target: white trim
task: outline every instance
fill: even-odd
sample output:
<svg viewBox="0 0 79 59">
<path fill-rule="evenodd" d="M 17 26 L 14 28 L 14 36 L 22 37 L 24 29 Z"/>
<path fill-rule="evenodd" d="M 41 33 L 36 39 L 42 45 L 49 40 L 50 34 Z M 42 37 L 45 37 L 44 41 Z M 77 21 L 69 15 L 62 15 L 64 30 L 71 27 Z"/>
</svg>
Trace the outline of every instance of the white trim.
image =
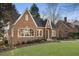
<svg viewBox="0 0 79 59">
<path fill-rule="evenodd" d="M 51 38 L 52 37 L 56 37 L 56 30 L 52 30 Z"/>
<path fill-rule="evenodd" d="M 21 37 L 19 35 L 19 29 L 17 29 L 17 37 Z"/>
<path fill-rule="evenodd" d="M 37 25 L 34 19 L 29 11 L 27 10 L 29 13 L 33 21 L 37 28 Z"/>
<path fill-rule="evenodd" d="M 38 31 L 38 36 L 37 36 L 37 32 L 36 33 L 36 37 L 42 37 L 43 37 L 43 30 L 41 29 L 36 29 L 36 31 Z M 40 36 L 40 31 L 42 31 L 42 35 Z"/>
<path fill-rule="evenodd" d="M 20 19 L 24 14 L 26 11 L 28 12 L 32 19 L 36 27 L 37 27 L 37 24 L 36 23 L 29 10 L 25 10 L 16 21 L 13 25 L 15 25 Z"/>
<path fill-rule="evenodd" d="M 35 36 L 35 32 L 34 30 L 34 35 L 32 36 L 21 36 L 19 33 L 20 29 L 24 29 L 26 28 L 22 28 L 18 29 L 18 37 L 34 37 Z M 31 27 L 30 29 L 32 29 Z"/>
<path fill-rule="evenodd" d="M 47 19 L 47 21 L 45 25 L 45 28 L 50 28 L 50 27 L 46 27 L 46 24 L 48 24 L 48 22 L 51 27 L 51 28 L 52 30 L 51 20 Z"/>
<path fill-rule="evenodd" d="M 47 39 L 51 38 L 49 36 L 49 30 L 47 30 L 48 34 Z"/>
<path fill-rule="evenodd" d="M 37 27 L 37 29 L 42 29 L 46 27 L 44 27 Z"/>
<path fill-rule="evenodd" d="M 52 21 L 50 19 L 50 24 L 52 30 L 52 24 L 51 23 Z"/>
<path fill-rule="evenodd" d="M 24 14 L 26 11 L 26 9 L 19 17 L 14 23 L 13 25 L 15 25 L 20 19 Z"/>
<path fill-rule="evenodd" d="M 12 27 L 11 31 L 11 35 L 13 38 L 14 34 L 14 29 Z"/>
</svg>

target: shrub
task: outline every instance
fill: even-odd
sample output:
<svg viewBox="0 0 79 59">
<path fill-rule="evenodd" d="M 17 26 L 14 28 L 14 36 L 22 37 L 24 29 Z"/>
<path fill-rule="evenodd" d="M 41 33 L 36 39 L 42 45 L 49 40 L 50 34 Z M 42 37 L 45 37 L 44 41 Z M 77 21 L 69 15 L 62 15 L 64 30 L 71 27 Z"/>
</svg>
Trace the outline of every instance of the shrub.
<svg viewBox="0 0 79 59">
<path fill-rule="evenodd" d="M 4 44 L 7 45 L 8 45 L 8 40 L 4 40 Z"/>
<path fill-rule="evenodd" d="M 79 39 L 79 32 L 75 32 L 73 33 L 69 33 L 69 37 L 76 39 Z"/>
</svg>

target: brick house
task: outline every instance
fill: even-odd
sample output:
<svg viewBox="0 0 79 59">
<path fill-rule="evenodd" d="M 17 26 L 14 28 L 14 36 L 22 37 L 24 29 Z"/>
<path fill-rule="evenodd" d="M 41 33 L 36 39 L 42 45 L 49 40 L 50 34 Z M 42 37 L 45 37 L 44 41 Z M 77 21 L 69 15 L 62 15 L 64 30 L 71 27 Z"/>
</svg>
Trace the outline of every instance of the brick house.
<svg viewBox="0 0 79 59">
<path fill-rule="evenodd" d="M 61 37 L 62 38 L 68 38 L 68 34 L 71 33 L 78 32 L 77 28 L 71 23 L 67 22 L 67 17 L 64 17 L 64 22 L 63 20 L 59 20 L 56 24 L 57 28 L 56 30 L 57 34 L 57 38 Z"/>
<path fill-rule="evenodd" d="M 23 14 L 11 25 L 8 31 L 8 39 L 9 43 L 15 45 L 19 43 L 20 44 L 24 42 L 25 43 L 29 42 L 27 41 L 40 40 L 47 39 L 51 39 L 55 37 L 56 37 L 56 27 L 50 19 L 45 20 L 41 19 L 35 20 L 32 16 L 29 10 L 25 10 Z"/>
</svg>

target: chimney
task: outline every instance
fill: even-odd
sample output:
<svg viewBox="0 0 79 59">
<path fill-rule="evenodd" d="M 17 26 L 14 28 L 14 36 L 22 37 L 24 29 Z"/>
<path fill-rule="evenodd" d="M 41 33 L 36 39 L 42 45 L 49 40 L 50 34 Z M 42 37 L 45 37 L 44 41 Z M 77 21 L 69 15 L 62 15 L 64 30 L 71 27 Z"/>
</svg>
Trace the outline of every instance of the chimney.
<svg viewBox="0 0 79 59">
<path fill-rule="evenodd" d="M 67 17 L 64 17 L 64 22 L 67 22 Z"/>
</svg>

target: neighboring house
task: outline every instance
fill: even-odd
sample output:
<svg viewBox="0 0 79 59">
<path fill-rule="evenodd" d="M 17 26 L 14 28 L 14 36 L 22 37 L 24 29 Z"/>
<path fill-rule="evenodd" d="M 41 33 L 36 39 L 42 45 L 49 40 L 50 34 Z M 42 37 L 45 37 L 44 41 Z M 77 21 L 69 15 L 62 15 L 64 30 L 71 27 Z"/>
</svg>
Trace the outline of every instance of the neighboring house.
<svg viewBox="0 0 79 59">
<path fill-rule="evenodd" d="M 27 43 L 29 41 L 37 40 L 50 39 L 57 37 L 56 36 L 56 27 L 52 22 L 52 21 L 48 19 L 46 20 L 38 19 L 34 19 L 31 14 L 27 9 L 14 23 L 15 24 L 11 25 L 9 30 L 8 31 L 8 36 L 9 40 L 8 38 L 9 43 L 14 45 L 24 43 L 22 42 Z"/>
<path fill-rule="evenodd" d="M 74 25 L 78 25 L 79 27 L 79 21 L 77 20 L 76 19 L 73 23 Z"/>
<path fill-rule="evenodd" d="M 76 20 L 72 23 L 78 30 L 79 33 L 79 21 L 77 20 Z"/>
<path fill-rule="evenodd" d="M 57 37 L 60 38 L 58 37 L 63 38 L 68 38 L 68 34 L 74 32 L 78 32 L 77 28 L 72 24 L 68 22 L 67 21 L 67 17 L 64 17 L 64 22 L 63 20 L 59 20 L 56 24 L 57 28 Z"/>
</svg>

